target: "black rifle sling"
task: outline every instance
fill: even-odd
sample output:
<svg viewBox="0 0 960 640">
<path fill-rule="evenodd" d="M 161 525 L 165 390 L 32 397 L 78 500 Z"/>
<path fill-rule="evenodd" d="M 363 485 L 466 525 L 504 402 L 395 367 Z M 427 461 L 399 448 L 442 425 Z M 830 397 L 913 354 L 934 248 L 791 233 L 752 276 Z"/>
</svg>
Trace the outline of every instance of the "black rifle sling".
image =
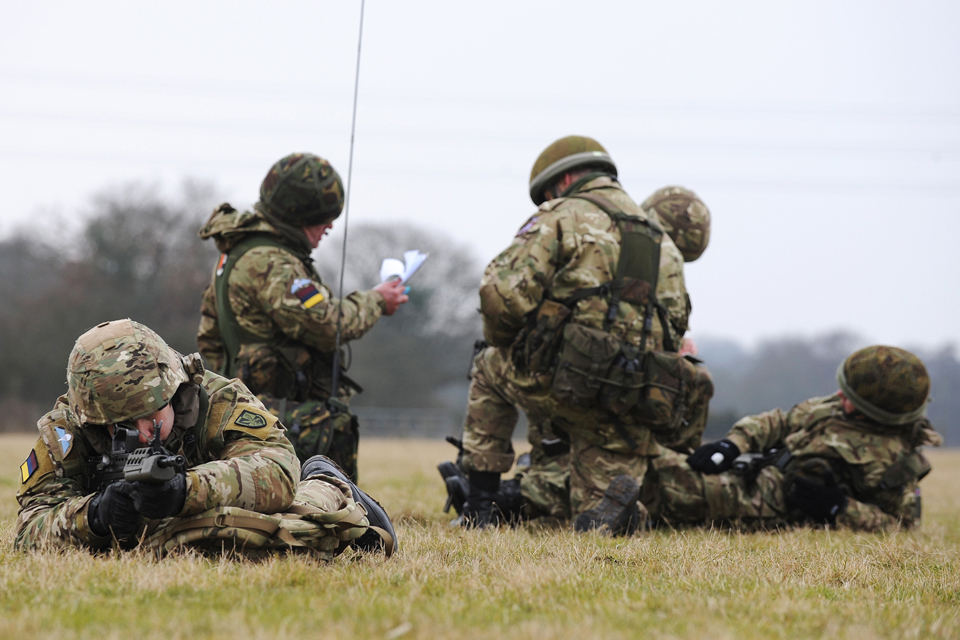
<svg viewBox="0 0 960 640">
<path fill-rule="evenodd" d="M 229 378 L 236 376 L 237 357 L 242 344 L 263 342 L 264 338 L 245 330 L 238 322 L 235 314 L 229 302 L 228 285 L 230 273 L 237 262 L 247 251 L 256 247 L 267 246 L 276 247 L 288 252 L 288 248 L 278 240 L 266 234 L 255 234 L 243 240 L 226 253 L 226 260 L 216 274 L 215 291 L 218 324 L 225 349 L 224 365 L 217 373 Z M 315 271 L 311 265 L 304 263 L 310 273 L 316 277 Z"/>
<path fill-rule="evenodd" d="M 612 281 L 603 285 L 577 291 L 563 302 L 570 306 L 581 299 L 596 295 L 609 296 L 609 309 L 603 328 L 607 331 L 616 318 L 621 300 L 641 305 L 645 308 L 643 344 L 652 329 L 653 310 L 660 306 L 656 298 L 656 291 L 659 275 L 660 253 L 663 230 L 657 222 L 626 214 L 608 199 L 593 193 L 579 193 L 568 197 L 585 200 L 597 206 L 615 222 L 621 234 L 620 251 L 615 277 Z M 665 344 L 670 343 L 669 328 L 666 324 L 663 328 Z M 661 325 L 665 321 L 661 314 Z"/>
</svg>

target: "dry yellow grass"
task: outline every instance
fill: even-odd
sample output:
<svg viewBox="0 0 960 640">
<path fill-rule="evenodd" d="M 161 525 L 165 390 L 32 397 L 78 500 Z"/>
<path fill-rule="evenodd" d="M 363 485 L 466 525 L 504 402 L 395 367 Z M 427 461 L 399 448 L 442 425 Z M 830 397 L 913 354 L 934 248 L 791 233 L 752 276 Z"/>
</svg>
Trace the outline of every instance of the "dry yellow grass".
<svg viewBox="0 0 960 640">
<path fill-rule="evenodd" d="M 431 441 L 363 441 L 361 451 L 361 483 L 387 507 L 397 520 L 403 551 L 391 560 L 347 553 L 328 566 L 296 556 L 255 563 L 184 555 L 159 561 L 136 554 L 95 558 L 84 552 L 21 554 L 11 551 L 17 470 L 34 439 L 9 435 L 0 439 L 0 637 L 197 638 L 324 637 L 365 638 L 734 638 L 849 638 L 960 637 L 960 495 L 960 451 L 930 452 L 935 471 L 924 481 L 925 519 L 923 530 L 908 534 L 876 535 L 800 530 L 783 533 L 742 535 L 715 531 L 658 532 L 624 540 L 552 530 L 475 532 L 448 528 L 442 510 L 443 490 L 434 465 L 454 452 L 447 444 Z"/>
</svg>

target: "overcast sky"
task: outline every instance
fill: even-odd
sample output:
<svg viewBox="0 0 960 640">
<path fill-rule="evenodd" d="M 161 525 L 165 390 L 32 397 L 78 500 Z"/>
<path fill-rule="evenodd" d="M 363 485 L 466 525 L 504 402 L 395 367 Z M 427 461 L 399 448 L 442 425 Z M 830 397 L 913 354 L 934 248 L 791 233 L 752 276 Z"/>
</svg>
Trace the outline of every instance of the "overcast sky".
<svg viewBox="0 0 960 640">
<path fill-rule="evenodd" d="M 693 336 L 729 336 L 746 342 L 786 334 L 812 335 L 840 327 L 890 343 L 934 345 L 960 337 L 960 2 L 483 2 L 371 2 L 366 6 L 351 221 L 411 221 L 471 244 L 484 263 L 501 250 L 534 209 L 527 194 L 530 167 L 541 150 L 556 138 L 573 133 L 590 135 L 604 144 L 618 165 L 623 186 L 639 201 L 661 186 L 678 183 L 695 190 L 711 209 L 714 221 L 711 247 L 685 271 L 694 305 Z M 310 151 L 329 157 L 345 178 L 360 2 L 0 2 L 0 180 L 6 200 L 0 212 L 0 237 L 52 210 L 76 216 L 97 190 L 136 179 L 173 191 L 185 176 L 213 181 L 236 206 L 252 204 L 268 166 L 290 151 Z"/>
</svg>

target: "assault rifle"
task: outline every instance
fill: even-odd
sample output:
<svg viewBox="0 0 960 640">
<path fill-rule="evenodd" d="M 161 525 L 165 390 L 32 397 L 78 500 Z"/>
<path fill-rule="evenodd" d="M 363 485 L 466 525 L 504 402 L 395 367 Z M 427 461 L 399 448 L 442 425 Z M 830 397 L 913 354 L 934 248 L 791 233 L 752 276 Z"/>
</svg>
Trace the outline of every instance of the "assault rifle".
<svg viewBox="0 0 960 640">
<path fill-rule="evenodd" d="M 745 453 L 738 456 L 733 462 L 731 470 L 735 475 L 747 477 L 755 477 L 764 467 L 771 466 L 776 466 L 782 471 L 791 457 L 790 450 L 784 447 L 780 449 L 774 448 L 768 450 L 762 453 Z"/>
<path fill-rule="evenodd" d="M 173 454 L 162 446 L 160 436 L 162 421 L 158 424 L 154 421 L 154 436 L 151 444 L 145 447 L 139 447 L 139 432 L 135 429 L 119 424 L 115 425 L 110 450 L 100 458 L 92 458 L 90 462 L 94 470 L 91 487 L 100 492 L 109 485 L 119 481 L 134 482 L 161 483 L 171 479 L 178 473 L 185 470 L 186 462 L 184 456 Z"/>
</svg>

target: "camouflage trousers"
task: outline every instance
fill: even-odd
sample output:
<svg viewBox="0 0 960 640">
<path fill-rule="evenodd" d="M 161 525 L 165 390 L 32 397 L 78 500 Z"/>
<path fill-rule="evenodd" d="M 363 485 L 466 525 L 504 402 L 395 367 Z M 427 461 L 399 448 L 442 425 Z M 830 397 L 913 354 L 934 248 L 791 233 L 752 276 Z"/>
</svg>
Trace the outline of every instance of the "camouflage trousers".
<svg viewBox="0 0 960 640">
<path fill-rule="evenodd" d="M 775 526 L 786 523 L 790 518 L 784 497 L 784 479 L 780 471 L 774 466 L 764 467 L 754 479 L 729 473 L 709 475 L 694 471 L 686 462 L 687 456 L 663 447 L 659 455 L 651 462 L 642 486 L 641 500 L 654 520 L 677 526 L 705 524 L 731 525 L 749 529 Z"/>
<path fill-rule="evenodd" d="M 530 423 L 528 429 L 528 440 L 531 446 L 530 465 L 517 470 L 526 513 L 532 518 L 546 516 L 561 519 L 570 519 L 570 465 L 569 446 L 564 442 L 565 434 L 559 433 L 548 419 L 536 420 L 528 416 Z M 698 365 L 697 383 L 690 391 L 683 423 L 674 434 L 654 434 L 660 445 L 688 454 L 701 445 L 708 417 L 708 406 L 714 390 L 712 379 L 706 368 Z M 566 446 L 567 452 L 551 451 Z"/>
<path fill-rule="evenodd" d="M 543 376 L 522 374 L 515 369 L 506 350 L 490 347 L 478 355 L 474 361 L 466 418 L 464 423 L 462 464 L 468 470 L 504 473 L 512 467 L 515 453 L 511 441 L 519 415 L 518 409 L 525 411 L 532 422 L 546 420 L 566 435 L 570 445 L 569 464 L 569 511 L 571 517 L 597 506 L 610 482 L 619 475 L 628 474 L 640 481 L 645 475 L 649 458 L 656 453 L 656 444 L 650 431 L 644 426 L 628 420 L 615 422 L 607 412 L 597 409 L 581 409 L 559 402 L 550 391 L 549 379 Z M 532 485 L 521 480 L 521 492 L 525 483 L 530 493 Z"/>
<path fill-rule="evenodd" d="M 359 432 L 357 418 L 348 412 L 339 412 L 332 416 L 326 401 L 285 402 L 264 394 L 257 396 L 271 413 L 279 418 L 286 428 L 286 435 L 293 445 L 301 464 L 312 456 L 319 454 L 325 455 L 337 463 L 354 483 L 358 483 L 358 454 Z"/>
</svg>

